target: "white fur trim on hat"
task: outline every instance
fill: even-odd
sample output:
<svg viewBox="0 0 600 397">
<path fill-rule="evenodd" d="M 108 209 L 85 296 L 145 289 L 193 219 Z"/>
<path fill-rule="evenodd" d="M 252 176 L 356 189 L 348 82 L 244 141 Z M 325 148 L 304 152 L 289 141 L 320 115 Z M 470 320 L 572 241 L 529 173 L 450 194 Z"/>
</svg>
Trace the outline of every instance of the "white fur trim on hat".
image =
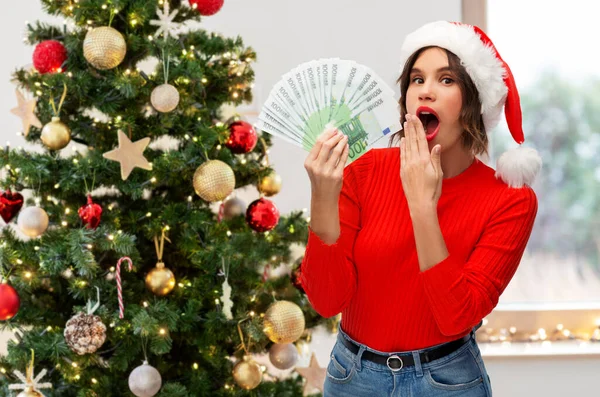
<svg viewBox="0 0 600 397">
<path fill-rule="evenodd" d="M 484 124 L 488 133 L 499 123 L 507 90 L 504 80 L 505 72 L 502 62 L 497 58 L 493 48 L 485 45 L 481 40 L 479 35 L 468 25 L 459 25 L 445 21 L 436 22 L 428 23 L 407 36 L 401 50 L 401 69 L 403 69 L 406 62 L 411 55 L 422 48 L 432 46 L 440 47 L 448 50 L 459 57 L 463 66 L 473 81 L 478 91 L 481 104 Z"/>
<path fill-rule="evenodd" d="M 501 179 L 511 187 L 519 188 L 525 185 L 531 186 L 542 165 L 542 160 L 538 153 L 535 149 L 521 146 L 504 152 L 497 161 L 496 177 Z"/>
</svg>

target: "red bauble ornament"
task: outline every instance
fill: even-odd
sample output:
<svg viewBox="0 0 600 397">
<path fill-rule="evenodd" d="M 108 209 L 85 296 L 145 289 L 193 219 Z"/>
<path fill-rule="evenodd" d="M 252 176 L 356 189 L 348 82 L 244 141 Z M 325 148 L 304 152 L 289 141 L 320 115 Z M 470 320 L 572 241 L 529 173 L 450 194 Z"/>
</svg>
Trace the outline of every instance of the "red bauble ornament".
<svg viewBox="0 0 600 397">
<path fill-rule="evenodd" d="M 260 198 L 249 205 L 246 214 L 246 221 L 252 229 L 258 232 L 263 232 L 272 230 L 278 224 L 279 218 L 279 212 L 274 203 L 269 200 L 264 198 Z"/>
<path fill-rule="evenodd" d="M 23 196 L 19 193 L 13 193 L 9 190 L 0 194 L 0 217 L 8 224 L 14 217 L 19 212 L 23 205 Z"/>
<path fill-rule="evenodd" d="M 189 2 L 192 7 L 196 6 L 196 8 L 200 14 L 204 16 L 208 16 L 216 14 L 223 6 L 224 0 L 189 0 Z"/>
<path fill-rule="evenodd" d="M 0 321 L 4 321 L 13 318 L 17 313 L 19 309 L 20 305 L 20 299 L 18 294 L 16 290 L 11 286 L 7 284 L 0 283 Z"/>
<path fill-rule="evenodd" d="M 247 153 L 253 150 L 258 140 L 258 136 L 253 126 L 247 122 L 241 121 L 236 121 L 229 126 L 230 135 L 225 144 L 231 151 L 233 153 L 238 154 Z"/>
<path fill-rule="evenodd" d="M 88 229 L 96 229 L 100 222 L 103 209 L 100 205 L 93 203 L 91 195 L 88 196 L 87 204 L 79 208 L 78 213 L 80 218 Z"/>
<path fill-rule="evenodd" d="M 290 275 L 291 281 L 295 288 L 301 292 L 301 293 L 305 293 L 305 292 L 302 285 L 301 278 L 301 266 L 303 258 L 300 258 L 295 264 L 292 270 Z"/>
<path fill-rule="evenodd" d="M 67 51 L 63 44 L 54 40 L 47 40 L 38 44 L 35 49 L 33 55 L 33 64 L 37 71 L 42 74 L 60 71 L 63 64 L 67 58 Z"/>
</svg>

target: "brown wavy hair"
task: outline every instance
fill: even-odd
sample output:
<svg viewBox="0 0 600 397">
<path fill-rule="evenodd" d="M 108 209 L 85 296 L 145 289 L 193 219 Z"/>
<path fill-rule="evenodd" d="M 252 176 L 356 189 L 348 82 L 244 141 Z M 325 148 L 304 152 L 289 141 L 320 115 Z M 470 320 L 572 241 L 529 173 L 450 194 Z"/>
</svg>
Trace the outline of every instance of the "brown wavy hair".
<svg viewBox="0 0 600 397">
<path fill-rule="evenodd" d="M 478 90 L 466 70 L 461 64 L 460 59 L 453 53 L 443 48 L 447 55 L 449 66 L 456 79 L 462 94 L 462 107 L 459 119 L 463 128 L 462 142 L 465 147 L 471 149 L 475 155 L 488 154 L 488 139 L 482 117 Z M 422 48 L 417 51 L 409 57 L 399 78 L 396 83 L 400 85 L 401 96 L 399 102 L 401 113 L 401 125 L 404 124 L 407 111 L 406 104 L 406 96 L 410 81 L 410 73 L 416 61 L 422 52 L 430 48 L 440 48 L 431 46 Z M 389 143 L 390 147 L 404 135 L 403 129 L 391 135 Z"/>
</svg>

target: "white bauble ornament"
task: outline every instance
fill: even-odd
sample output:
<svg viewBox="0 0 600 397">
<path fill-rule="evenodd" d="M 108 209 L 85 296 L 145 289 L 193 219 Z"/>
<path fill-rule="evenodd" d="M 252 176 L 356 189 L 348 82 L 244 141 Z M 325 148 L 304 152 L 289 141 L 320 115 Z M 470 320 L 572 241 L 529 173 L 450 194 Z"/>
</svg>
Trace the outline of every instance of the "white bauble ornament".
<svg viewBox="0 0 600 397">
<path fill-rule="evenodd" d="M 147 361 L 144 361 L 143 365 L 139 366 L 132 371 L 129 377 L 129 387 L 132 393 L 138 397 L 152 397 L 158 393 L 162 385 L 162 379 L 160 374 L 157 369 L 149 365 Z"/>
<path fill-rule="evenodd" d="M 165 113 L 170 112 L 176 108 L 179 102 L 180 98 L 179 93 L 175 87 L 169 84 L 163 84 L 158 86 L 152 91 L 151 96 L 151 101 L 152 105 L 157 111 Z"/>
<path fill-rule="evenodd" d="M 17 222 L 19 228 L 26 236 L 33 238 L 41 236 L 47 229 L 49 222 L 49 218 L 46 212 L 42 208 L 36 207 L 28 207 L 20 212 Z"/>
</svg>

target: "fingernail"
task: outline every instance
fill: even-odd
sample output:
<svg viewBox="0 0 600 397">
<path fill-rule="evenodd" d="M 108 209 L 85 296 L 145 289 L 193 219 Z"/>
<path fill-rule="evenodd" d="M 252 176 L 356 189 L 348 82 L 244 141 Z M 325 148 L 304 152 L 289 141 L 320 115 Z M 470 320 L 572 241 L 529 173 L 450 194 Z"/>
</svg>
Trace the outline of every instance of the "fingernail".
<svg viewBox="0 0 600 397">
<path fill-rule="evenodd" d="M 407 121 L 411 120 L 411 115 L 409 114 L 406 115 L 406 119 Z"/>
</svg>

